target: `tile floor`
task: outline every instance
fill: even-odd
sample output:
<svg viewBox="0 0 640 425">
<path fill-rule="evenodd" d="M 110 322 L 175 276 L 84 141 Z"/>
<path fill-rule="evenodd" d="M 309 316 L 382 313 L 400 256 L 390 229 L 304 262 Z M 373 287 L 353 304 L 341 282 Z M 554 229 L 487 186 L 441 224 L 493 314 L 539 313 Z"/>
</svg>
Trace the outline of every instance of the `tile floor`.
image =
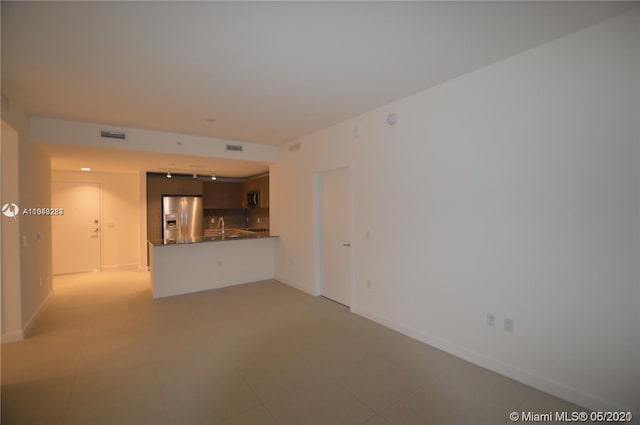
<svg viewBox="0 0 640 425">
<path fill-rule="evenodd" d="M 56 277 L 54 283 L 55 295 L 44 310 L 27 340 L 2 345 L 1 424 L 403 424 L 506 424 L 511 410 L 541 412 L 583 409 L 471 364 L 350 313 L 345 307 L 320 297 L 309 296 L 276 281 L 266 281 L 158 300 L 152 300 L 148 272 L 103 272 Z"/>
</svg>

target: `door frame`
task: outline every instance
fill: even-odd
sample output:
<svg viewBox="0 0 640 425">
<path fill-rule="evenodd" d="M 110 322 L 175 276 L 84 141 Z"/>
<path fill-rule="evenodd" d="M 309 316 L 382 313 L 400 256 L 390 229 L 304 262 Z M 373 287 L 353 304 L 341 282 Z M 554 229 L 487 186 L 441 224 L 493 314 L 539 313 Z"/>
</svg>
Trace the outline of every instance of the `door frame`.
<svg viewBox="0 0 640 425">
<path fill-rule="evenodd" d="M 356 304 L 355 283 L 355 250 L 357 246 L 355 239 L 354 188 L 354 169 L 353 164 L 347 164 L 319 170 L 314 173 L 313 182 L 314 186 L 313 195 L 313 211 L 314 215 L 313 219 L 314 227 L 314 295 L 318 296 L 322 296 L 322 280 L 321 267 L 322 263 L 321 254 L 321 222 L 322 218 L 321 213 L 321 193 L 322 173 L 335 170 L 342 168 L 347 168 L 349 189 L 350 193 L 350 207 L 351 217 L 349 217 L 350 231 L 350 261 L 351 265 L 350 270 L 350 280 L 351 304 L 349 307 L 351 311 Z"/>
<path fill-rule="evenodd" d="M 54 183 L 64 183 L 87 184 L 94 184 L 98 186 L 98 205 L 99 235 L 99 267 L 96 271 L 100 272 L 103 271 L 104 257 L 104 238 L 103 234 L 104 230 L 103 221 L 103 196 L 102 183 L 98 180 L 83 180 L 69 179 L 62 179 L 51 180 L 51 189 Z M 73 272 L 65 274 L 73 274 L 79 272 Z M 56 217 L 51 217 L 52 221 Z M 62 273 L 57 275 L 63 275 Z"/>
</svg>

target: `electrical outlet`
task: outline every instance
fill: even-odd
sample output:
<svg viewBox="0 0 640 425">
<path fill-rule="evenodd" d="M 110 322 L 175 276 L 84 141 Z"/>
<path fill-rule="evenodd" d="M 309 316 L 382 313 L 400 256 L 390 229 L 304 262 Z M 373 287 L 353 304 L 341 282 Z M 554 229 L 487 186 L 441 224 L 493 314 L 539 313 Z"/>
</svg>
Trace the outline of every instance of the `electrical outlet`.
<svg viewBox="0 0 640 425">
<path fill-rule="evenodd" d="M 514 331 L 514 320 L 510 318 L 505 318 L 504 321 L 504 329 L 506 332 L 513 333 Z"/>
<path fill-rule="evenodd" d="M 291 258 L 289 258 L 288 262 L 289 266 L 293 265 L 293 259 Z"/>
<path fill-rule="evenodd" d="M 220 260 L 217 261 L 217 266 L 220 267 L 222 266 L 222 261 Z"/>
<path fill-rule="evenodd" d="M 487 313 L 486 318 L 486 322 L 487 326 L 492 327 L 492 328 L 495 327 L 495 315 L 490 313 Z"/>
<path fill-rule="evenodd" d="M 365 235 L 366 240 L 370 240 L 370 230 L 366 230 Z"/>
<path fill-rule="evenodd" d="M 371 289 L 371 280 L 367 280 L 366 284 L 368 289 Z"/>
</svg>

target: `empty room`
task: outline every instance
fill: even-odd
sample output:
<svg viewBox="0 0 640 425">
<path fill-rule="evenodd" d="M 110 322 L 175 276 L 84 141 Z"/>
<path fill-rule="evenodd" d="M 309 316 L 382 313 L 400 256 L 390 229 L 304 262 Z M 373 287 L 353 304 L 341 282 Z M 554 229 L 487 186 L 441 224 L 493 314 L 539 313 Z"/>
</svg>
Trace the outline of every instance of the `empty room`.
<svg viewBox="0 0 640 425">
<path fill-rule="evenodd" d="M 1 1 L 1 315 L 0 420 L 2 424 L 389 424 L 640 423 L 640 7 L 638 2 L 276 1 L 57 2 Z"/>
</svg>

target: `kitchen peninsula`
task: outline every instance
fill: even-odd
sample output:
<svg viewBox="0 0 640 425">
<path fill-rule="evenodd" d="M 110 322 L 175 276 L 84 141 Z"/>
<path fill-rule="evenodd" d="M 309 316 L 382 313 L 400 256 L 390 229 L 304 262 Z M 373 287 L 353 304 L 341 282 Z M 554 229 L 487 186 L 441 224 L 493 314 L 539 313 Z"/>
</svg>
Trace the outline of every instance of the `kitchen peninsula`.
<svg viewBox="0 0 640 425">
<path fill-rule="evenodd" d="M 148 262 L 151 273 L 153 297 L 160 298 L 273 278 L 274 270 L 273 236 L 269 232 L 269 175 L 244 178 L 219 178 L 215 182 L 205 176 L 178 174 L 147 173 L 147 218 Z"/>
<path fill-rule="evenodd" d="M 160 298 L 274 278 L 273 243 L 275 237 L 267 232 L 251 232 L 229 229 L 225 235 L 197 237 L 187 241 L 178 241 L 174 243 L 167 243 L 162 240 L 148 240 L 153 298 Z"/>
</svg>

